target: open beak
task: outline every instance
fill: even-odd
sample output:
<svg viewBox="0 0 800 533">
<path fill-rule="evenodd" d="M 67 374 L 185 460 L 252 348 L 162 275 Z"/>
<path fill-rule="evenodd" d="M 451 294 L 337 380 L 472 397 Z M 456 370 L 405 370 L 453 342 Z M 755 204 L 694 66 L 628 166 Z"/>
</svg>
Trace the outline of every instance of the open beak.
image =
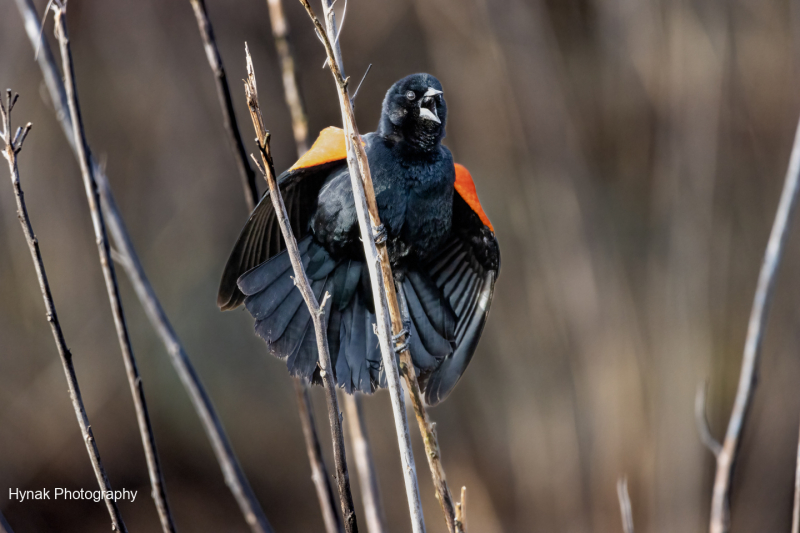
<svg viewBox="0 0 800 533">
<path fill-rule="evenodd" d="M 420 111 L 420 117 L 441 124 L 436 107 L 435 96 L 441 94 L 443 92 L 429 87 L 420 100 L 419 99 Z"/>
</svg>

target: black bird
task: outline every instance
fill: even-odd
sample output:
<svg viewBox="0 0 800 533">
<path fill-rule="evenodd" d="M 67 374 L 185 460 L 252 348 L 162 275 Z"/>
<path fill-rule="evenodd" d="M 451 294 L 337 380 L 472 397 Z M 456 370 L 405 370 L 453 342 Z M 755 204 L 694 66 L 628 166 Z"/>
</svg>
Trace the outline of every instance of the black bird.
<svg viewBox="0 0 800 533">
<path fill-rule="evenodd" d="M 437 404 L 452 391 L 472 357 L 485 324 L 500 263 L 499 249 L 491 224 L 481 208 L 468 170 L 454 163 L 450 150 L 440 144 L 445 135 L 447 109 L 440 81 L 428 74 L 414 74 L 394 83 L 385 96 L 378 131 L 363 136 L 382 224 L 386 227 L 388 249 L 397 287 L 407 301 L 409 342 L 413 362 L 428 404 Z M 326 307 L 330 353 L 337 383 L 348 392 L 371 392 L 386 383 L 374 324 L 376 320 L 347 165 L 344 136 L 339 128 L 326 128 L 305 156 L 277 179 L 307 273 L 319 301 L 326 290 L 332 296 Z M 294 287 L 290 263 L 268 192 L 255 209 L 239 236 L 223 273 L 217 303 L 225 311 L 243 304 L 255 319 L 255 332 L 266 341 L 270 352 L 286 361 L 290 374 L 320 384 L 318 356 L 312 322 L 299 290 Z"/>
</svg>

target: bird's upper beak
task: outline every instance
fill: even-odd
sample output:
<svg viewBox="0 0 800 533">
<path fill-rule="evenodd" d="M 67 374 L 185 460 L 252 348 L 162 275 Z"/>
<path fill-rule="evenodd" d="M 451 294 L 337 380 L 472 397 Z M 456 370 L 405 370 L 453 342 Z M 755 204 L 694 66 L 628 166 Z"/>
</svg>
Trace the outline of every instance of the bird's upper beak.
<svg viewBox="0 0 800 533">
<path fill-rule="evenodd" d="M 419 100 L 420 112 L 420 117 L 442 124 L 438 116 L 435 99 L 436 95 L 442 94 L 442 91 L 432 88 L 428 88 L 421 99 Z"/>
</svg>

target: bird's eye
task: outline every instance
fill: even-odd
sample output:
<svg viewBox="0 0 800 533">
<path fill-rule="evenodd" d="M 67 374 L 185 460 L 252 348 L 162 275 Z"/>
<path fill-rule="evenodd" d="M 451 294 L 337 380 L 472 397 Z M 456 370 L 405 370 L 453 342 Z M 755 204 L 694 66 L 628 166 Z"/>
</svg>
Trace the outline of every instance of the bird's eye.
<svg viewBox="0 0 800 533">
<path fill-rule="evenodd" d="M 409 101 L 413 101 L 416 97 L 416 95 L 414 91 L 410 91 L 410 90 L 406 92 L 406 97 Z"/>
</svg>

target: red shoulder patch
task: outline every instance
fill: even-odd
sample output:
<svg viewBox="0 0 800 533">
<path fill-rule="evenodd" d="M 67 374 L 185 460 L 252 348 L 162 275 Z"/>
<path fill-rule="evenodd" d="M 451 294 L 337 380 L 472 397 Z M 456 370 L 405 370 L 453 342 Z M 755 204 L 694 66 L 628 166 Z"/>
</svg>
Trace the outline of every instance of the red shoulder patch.
<svg viewBox="0 0 800 533">
<path fill-rule="evenodd" d="M 303 168 L 307 168 L 345 159 L 347 158 L 344 131 L 340 128 L 331 126 L 322 130 L 312 146 L 289 170 L 295 170 Z"/>
<path fill-rule="evenodd" d="M 322 130 L 312 146 L 289 170 L 294 170 L 312 167 L 345 159 L 347 157 L 344 132 L 341 128 L 331 126 Z M 459 194 L 479 217 L 482 222 L 493 232 L 493 226 L 481 207 L 471 175 L 465 167 L 456 162 L 455 167 L 456 176 L 455 189 Z"/>
<path fill-rule="evenodd" d="M 483 210 L 480 204 L 474 183 L 471 176 L 470 172 L 462 165 L 455 163 L 455 169 L 456 175 L 455 188 L 458 193 L 466 202 L 470 207 L 479 217 L 482 222 L 494 233 L 493 227 L 488 217 Z"/>
</svg>

